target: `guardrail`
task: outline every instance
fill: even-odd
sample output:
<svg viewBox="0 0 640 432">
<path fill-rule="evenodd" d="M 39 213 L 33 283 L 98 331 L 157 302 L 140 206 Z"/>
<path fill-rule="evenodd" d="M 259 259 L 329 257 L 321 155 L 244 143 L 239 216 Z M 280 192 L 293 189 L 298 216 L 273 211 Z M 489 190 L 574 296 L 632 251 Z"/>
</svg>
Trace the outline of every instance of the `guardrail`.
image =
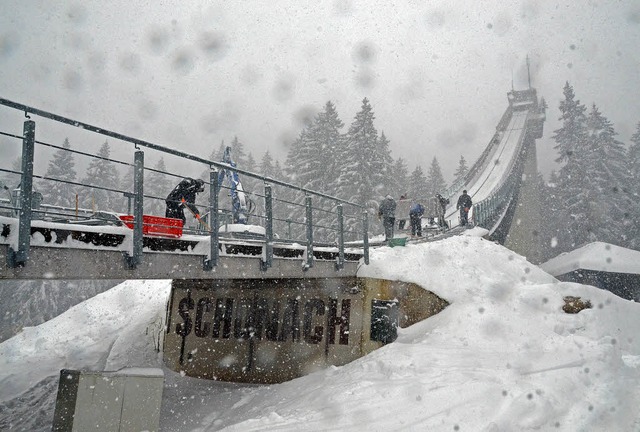
<svg viewBox="0 0 640 432">
<path fill-rule="evenodd" d="M 22 112 L 28 119 L 24 121 L 22 135 L 0 131 L 0 135 L 22 142 L 21 171 L 0 167 L 0 171 L 19 178 L 19 188 L 12 188 L 11 199 L 0 200 L 0 210 L 18 218 L 18 239 L 16 244 L 10 246 L 7 263 L 11 267 L 25 266 L 28 262 L 32 220 L 47 218 L 101 219 L 99 210 L 112 211 L 117 209 L 80 209 L 76 194 L 76 207 L 55 206 L 38 202 L 38 192 L 34 190 L 34 180 L 67 185 L 122 197 L 126 199 L 128 215 L 133 213 L 133 239 L 131 249 L 124 255 L 127 268 L 134 268 L 142 263 L 144 254 L 143 245 L 143 218 L 146 203 L 160 201 L 163 207 L 165 198 L 145 193 L 145 172 L 182 179 L 186 176 L 145 166 L 145 153 L 142 149 L 203 166 L 208 173 L 205 183 L 208 189 L 207 214 L 203 224 L 211 229 L 185 227 L 185 232 L 209 236 L 210 250 L 203 260 L 203 269 L 211 270 L 218 265 L 220 236 L 219 227 L 230 220 L 230 211 L 220 208 L 219 191 L 230 188 L 218 183 L 219 170 L 232 170 L 263 185 L 264 193 L 253 193 L 252 198 L 262 200 L 260 214 L 255 215 L 265 230 L 262 266 L 265 270 L 273 264 L 273 243 L 303 243 L 306 247 L 304 268 L 313 267 L 314 246 L 335 246 L 338 250 L 335 268 L 340 269 L 344 264 L 345 247 L 361 250 L 365 264 L 369 264 L 368 213 L 361 205 L 232 166 L 115 132 L 5 99 L 0 98 L 0 105 Z M 117 185 L 100 185 L 34 174 L 34 157 L 37 147 L 47 147 L 124 166 L 133 172 L 131 190 L 123 190 Z M 36 123 L 29 115 L 34 115 L 59 124 L 115 139 L 133 147 L 133 163 L 106 156 L 59 146 L 36 139 Z M 315 215 L 323 214 L 324 225 L 314 223 Z M 110 221 L 103 217 L 105 223 Z"/>
</svg>

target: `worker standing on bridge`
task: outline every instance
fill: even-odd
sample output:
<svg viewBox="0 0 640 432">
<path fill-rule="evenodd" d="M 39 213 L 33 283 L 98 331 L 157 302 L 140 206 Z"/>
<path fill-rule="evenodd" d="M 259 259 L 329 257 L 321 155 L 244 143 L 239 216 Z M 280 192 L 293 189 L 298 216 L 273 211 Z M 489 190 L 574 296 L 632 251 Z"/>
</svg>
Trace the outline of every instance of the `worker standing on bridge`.
<svg viewBox="0 0 640 432">
<path fill-rule="evenodd" d="M 410 217 L 411 233 L 412 239 L 414 236 L 421 237 L 422 235 L 422 217 L 424 214 L 425 209 L 423 205 L 417 202 L 416 202 L 411 205 L 410 210 Z"/>
<path fill-rule="evenodd" d="M 460 226 L 464 226 L 468 224 L 468 214 L 471 208 L 472 204 L 471 197 L 467 194 L 467 190 L 463 190 L 463 194 L 459 197 L 456 208 L 460 210 Z"/>
<path fill-rule="evenodd" d="M 438 193 L 437 192 L 436 197 L 438 204 L 437 211 L 438 209 L 438 222 L 440 226 L 444 228 L 448 228 L 448 226 L 445 220 L 445 213 L 446 207 L 450 202 L 448 198 L 445 198 Z"/>
<path fill-rule="evenodd" d="M 174 218 L 181 219 L 185 224 L 186 220 L 184 213 L 184 207 L 187 206 L 191 211 L 196 219 L 200 219 L 199 211 L 195 204 L 196 194 L 204 191 L 204 181 L 200 179 L 185 178 L 170 192 L 166 199 L 166 211 L 165 216 L 168 218 Z"/>
<path fill-rule="evenodd" d="M 399 231 L 405 230 L 405 225 L 410 212 L 411 202 L 406 195 L 401 195 L 399 200 L 397 204 L 396 212 L 398 223 L 398 227 Z"/>
<path fill-rule="evenodd" d="M 394 234 L 393 234 L 395 222 L 395 216 L 396 204 L 395 200 L 390 196 L 392 195 L 387 195 L 382 201 L 379 206 L 378 215 L 378 219 L 382 218 L 383 225 L 385 232 L 385 242 L 393 238 Z"/>
</svg>

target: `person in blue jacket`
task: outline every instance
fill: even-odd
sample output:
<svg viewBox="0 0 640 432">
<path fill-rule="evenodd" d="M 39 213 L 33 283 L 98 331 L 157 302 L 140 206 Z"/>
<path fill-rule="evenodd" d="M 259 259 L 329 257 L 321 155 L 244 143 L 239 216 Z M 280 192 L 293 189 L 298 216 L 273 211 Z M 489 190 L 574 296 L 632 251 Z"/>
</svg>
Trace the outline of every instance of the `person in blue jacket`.
<svg viewBox="0 0 640 432">
<path fill-rule="evenodd" d="M 422 237 L 422 217 L 424 213 L 425 209 L 423 205 L 417 202 L 412 204 L 409 215 L 410 215 L 410 219 L 411 233 L 412 237 L 415 236 Z"/>
</svg>

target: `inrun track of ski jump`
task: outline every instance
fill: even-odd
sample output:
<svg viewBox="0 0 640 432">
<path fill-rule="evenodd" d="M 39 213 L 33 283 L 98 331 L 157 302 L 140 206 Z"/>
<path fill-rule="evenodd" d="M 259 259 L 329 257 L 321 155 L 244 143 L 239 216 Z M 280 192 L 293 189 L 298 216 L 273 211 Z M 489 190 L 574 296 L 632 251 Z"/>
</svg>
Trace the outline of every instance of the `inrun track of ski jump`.
<svg viewBox="0 0 640 432">
<path fill-rule="evenodd" d="M 216 161 L 212 161 L 0 98 L 0 104 L 14 114 L 38 117 L 43 122 L 54 122 L 65 127 L 78 128 L 132 144 L 134 164 L 124 163 L 136 169 L 154 171 L 144 165 L 144 149 L 200 163 L 211 171 L 210 185 L 218 182 L 219 171 L 226 169 L 265 182 L 265 192 L 255 194 L 261 202 L 261 213 L 255 226 L 242 227 L 235 233 L 186 229 L 178 239 L 149 235 L 139 215 L 146 215 L 143 202 L 159 198 L 144 194 L 141 175 L 131 192 L 67 182 L 75 185 L 122 193 L 128 197 L 134 220 L 127 225 L 107 220 L 114 217 L 107 209 L 65 209 L 48 206 L 46 202 L 32 208 L 30 203 L 35 203 L 34 179 L 58 180 L 33 173 L 33 159 L 40 147 L 54 147 L 36 133 L 36 122 L 30 118 L 24 122 L 23 136 L 1 132 L 23 146 L 22 171 L 1 170 L 21 177 L 19 196 L 14 202 L 3 197 L 0 203 L 2 230 L 0 238 L 0 279 L 168 279 L 196 279 L 243 278 L 310 278 L 337 275 L 354 276 L 359 262 L 368 263 L 368 248 L 385 245 L 369 238 L 369 224 L 374 223 L 360 206 L 326 195 L 321 191 L 311 191 Z M 458 213 L 455 204 L 463 189 L 468 190 L 474 204 L 470 212 L 470 224 L 488 229 L 490 238 L 536 262 L 534 252 L 539 220 L 539 200 L 531 186 L 537 170 L 535 140 L 541 137 L 545 113 L 538 101 L 535 89 L 508 92 L 508 106 L 486 148 L 463 180 L 454 185 L 445 193 L 451 202 L 445 214 L 451 229 L 447 232 L 431 234 L 429 240 L 460 233 Z M 313 235 L 320 227 L 312 225 L 316 211 L 335 213 L 334 242 L 318 242 Z M 272 188 L 304 194 L 298 204 L 299 220 L 277 218 L 279 206 L 292 205 L 273 192 Z M 218 197 L 210 194 L 209 215 L 224 214 L 218 207 Z M 218 220 L 209 219 L 209 225 L 228 226 L 220 215 Z M 298 236 L 291 235 L 291 224 L 298 227 Z"/>
</svg>

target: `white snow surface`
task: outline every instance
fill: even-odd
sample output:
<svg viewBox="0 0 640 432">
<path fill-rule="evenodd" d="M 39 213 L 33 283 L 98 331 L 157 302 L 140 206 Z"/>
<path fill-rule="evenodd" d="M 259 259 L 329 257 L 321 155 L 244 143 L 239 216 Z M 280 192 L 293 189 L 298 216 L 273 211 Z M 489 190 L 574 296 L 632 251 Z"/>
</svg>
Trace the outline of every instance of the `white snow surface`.
<svg viewBox="0 0 640 432">
<path fill-rule="evenodd" d="M 579 269 L 609 272 L 635 274 L 640 274 L 640 252 L 611 244 L 602 242 L 593 242 L 573 251 L 562 254 L 540 265 L 540 267 L 552 275 L 557 276 Z"/>
<path fill-rule="evenodd" d="M 279 385 L 243 385 L 190 378 L 164 368 L 153 339 L 161 328 L 170 289 L 170 281 L 128 281 L 75 307 L 52 320 L 23 332 L 0 345 L 0 400 L 7 401 L 28 391 L 44 378 L 58 375 L 60 369 L 116 370 L 125 367 L 162 367 L 166 372 L 161 421 L 161 431 L 485 431 L 640 431 L 640 305 L 591 286 L 560 282 L 520 256 L 481 237 L 459 236 L 435 242 L 372 250 L 370 266 L 361 265 L 358 275 L 414 282 L 446 299 L 451 304 L 437 315 L 400 331 L 397 341 L 347 365 L 329 368 Z M 594 307 L 570 316 L 561 310 L 566 294 L 590 300 Z"/>
</svg>

